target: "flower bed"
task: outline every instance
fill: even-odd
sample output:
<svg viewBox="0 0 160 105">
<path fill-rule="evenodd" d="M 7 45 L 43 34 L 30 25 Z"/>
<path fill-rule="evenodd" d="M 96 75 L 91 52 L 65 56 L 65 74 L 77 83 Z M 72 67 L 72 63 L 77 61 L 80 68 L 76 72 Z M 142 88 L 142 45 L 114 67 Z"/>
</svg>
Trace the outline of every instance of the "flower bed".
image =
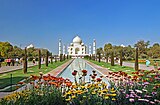
<svg viewBox="0 0 160 105">
<path fill-rule="evenodd" d="M 156 71 L 153 70 L 149 71 L 140 70 L 136 72 L 132 72 L 133 76 L 131 76 L 126 73 L 121 71 L 113 72 L 109 72 L 107 76 L 106 77 L 102 76 L 98 77 L 95 70 L 93 70 L 92 74 L 88 75 L 87 74 L 87 70 L 81 70 L 82 74 L 80 78 L 78 83 L 76 79 L 77 71 L 73 71 L 72 74 L 75 78 L 75 82 L 71 82 L 69 79 L 65 79 L 61 77 L 55 77 L 49 74 L 47 75 L 43 75 L 42 73 L 38 76 L 32 75 L 31 77 L 30 84 L 30 88 L 31 89 L 20 92 L 14 93 L 1 99 L 1 103 L 2 105 L 11 104 L 22 104 L 27 105 L 31 104 L 38 105 L 42 104 L 49 105 L 83 105 L 127 105 L 125 104 L 132 105 L 141 105 L 160 104 L 160 74 Z M 111 87 L 107 87 L 109 86 L 104 82 L 103 81 L 104 78 L 107 78 L 111 84 Z M 85 82 L 85 77 L 87 76 L 91 77 L 90 78 L 90 82 Z M 22 85 L 25 83 L 18 83 Z"/>
</svg>

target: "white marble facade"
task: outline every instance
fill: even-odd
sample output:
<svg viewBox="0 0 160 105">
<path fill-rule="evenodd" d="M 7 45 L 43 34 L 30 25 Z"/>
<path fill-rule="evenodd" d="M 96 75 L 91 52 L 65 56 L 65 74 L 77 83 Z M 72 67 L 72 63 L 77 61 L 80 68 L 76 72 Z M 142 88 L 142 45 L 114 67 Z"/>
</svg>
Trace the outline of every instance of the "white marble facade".
<svg viewBox="0 0 160 105">
<path fill-rule="evenodd" d="M 72 56 L 77 55 L 83 56 L 86 55 L 86 47 L 79 36 L 76 36 L 73 40 L 73 41 L 68 48 L 68 54 Z"/>
<path fill-rule="evenodd" d="M 96 51 L 96 42 L 94 39 L 93 46 L 92 48 L 90 43 L 89 47 L 88 51 L 89 49 L 89 53 L 87 53 L 87 48 L 85 44 L 83 43 L 82 39 L 78 36 L 76 36 L 73 40 L 71 44 L 70 42 L 70 44 L 67 48 L 64 44 L 63 49 L 62 47 L 62 43 L 60 38 L 59 43 L 59 55 L 63 53 L 63 54 L 67 54 L 71 56 L 74 57 L 78 56 L 82 56 L 94 54 L 96 53 L 95 49 Z M 65 51 L 66 48 L 68 49 L 66 50 Z M 93 50 L 90 49 L 93 48 Z M 65 52 L 67 51 L 67 53 Z"/>
</svg>

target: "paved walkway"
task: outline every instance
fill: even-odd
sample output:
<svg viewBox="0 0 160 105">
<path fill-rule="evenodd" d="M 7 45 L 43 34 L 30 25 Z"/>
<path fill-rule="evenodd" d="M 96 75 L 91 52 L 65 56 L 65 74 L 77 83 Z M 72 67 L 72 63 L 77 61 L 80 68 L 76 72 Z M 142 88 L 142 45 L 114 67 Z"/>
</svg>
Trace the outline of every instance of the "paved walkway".
<svg viewBox="0 0 160 105">
<path fill-rule="evenodd" d="M 154 68 L 155 67 L 151 65 L 148 67 L 144 64 L 139 64 L 139 69 L 144 70 L 153 70 Z M 123 66 L 133 67 L 134 69 L 135 63 L 127 62 L 123 62 Z M 103 60 L 101 61 L 105 62 L 107 61 Z M 119 63 L 114 63 L 117 64 L 119 65 Z M 159 67 L 160 69 L 160 66 Z"/>
<path fill-rule="evenodd" d="M 55 76 L 59 76 L 57 75 L 59 74 L 70 64 L 73 60 L 73 59 L 65 63 L 60 66 L 59 66 L 51 71 L 43 75 L 45 75 L 50 74 Z M 17 90 L 13 92 L 0 92 L 0 98 L 2 98 L 12 93 L 21 91 L 27 89 L 25 88 L 30 86 L 27 84 L 27 86 L 22 86 L 24 87 L 20 88 Z"/>
<path fill-rule="evenodd" d="M 0 69 L 0 74 L 1 74 L 9 72 L 18 70 L 24 68 L 22 67 L 24 66 L 19 64 L 18 66 L 14 65 L 16 66 L 2 66 Z M 29 62 L 28 64 L 28 68 L 29 67 L 33 66 L 38 65 L 38 62 L 35 63 L 35 65 L 31 62 Z M 44 64 L 44 62 L 41 63 Z"/>
<path fill-rule="evenodd" d="M 109 74 L 107 73 L 110 72 L 107 68 L 99 66 L 93 63 L 86 60 L 84 60 L 94 68 L 100 72 L 101 74 L 105 76 Z"/>
</svg>

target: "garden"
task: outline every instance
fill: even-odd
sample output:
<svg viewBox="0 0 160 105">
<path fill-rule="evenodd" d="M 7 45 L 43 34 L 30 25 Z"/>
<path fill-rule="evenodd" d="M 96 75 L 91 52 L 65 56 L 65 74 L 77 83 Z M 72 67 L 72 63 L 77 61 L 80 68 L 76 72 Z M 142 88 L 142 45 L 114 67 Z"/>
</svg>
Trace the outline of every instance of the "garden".
<svg viewBox="0 0 160 105">
<path fill-rule="evenodd" d="M 81 78 L 77 78 L 78 73 L 75 69 L 72 73 L 75 79 L 74 82 L 73 82 L 66 78 L 60 77 L 55 77 L 49 74 L 45 75 L 44 76 L 41 72 L 40 75 L 31 75 L 30 79 L 27 83 L 23 82 L 16 83 L 20 85 L 29 84 L 29 89 L 26 88 L 26 90 L 20 92 L 16 92 L 5 97 L 1 99 L 0 103 L 3 105 L 20 105 L 18 104 L 28 105 L 32 104 L 37 105 L 43 104 L 48 105 L 127 105 L 125 104 L 134 105 L 152 105 L 150 104 L 156 105 L 160 104 L 160 73 L 157 71 L 153 70 L 149 71 L 139 70 L 134 72 L 133 71 L 131 76 L 127 73 L 122 71 L 116 71 L 108 72 L 108 75 L 98 77 L 97 75 L 97 71 L 93 70 L 91 74 L 87 74 L 88 70 L 81 70 Z M 104 78 L 107 78 L 111 85 L 112 86 L 108 86 L 104 81 Z M 85 81 L 86 76 L 89 76 L 90 80 L 89 83 Z"/>
</svg>

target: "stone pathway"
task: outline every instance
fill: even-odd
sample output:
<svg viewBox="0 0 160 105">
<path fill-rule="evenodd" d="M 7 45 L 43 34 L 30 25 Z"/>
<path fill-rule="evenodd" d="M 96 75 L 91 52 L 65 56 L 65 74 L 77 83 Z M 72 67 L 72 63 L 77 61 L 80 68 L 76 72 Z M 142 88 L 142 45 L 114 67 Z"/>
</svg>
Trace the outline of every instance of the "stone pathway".
<svg viewBox="0 0 160 105">
<path fill-rule="evenodd" d="M 97 70 L 103 75 L 105 76 L 109 74 L 107 73 L 110 72 L 107 68 L 99 66 L 93 63 L 86 60 L 85 60 L 87 63 Z"/>
<path fill-rule="evenodd" d="M 150 65 L 148 68 L 145 64 L 139 64 L 139 69 L 144 70 L 154 70 L 154 66 Z M 123 62 L 123 66 L 126 66 L 134 68 L 134 65 L 136 64 L 129 62 Z M 101 60 L 104 62 L 105 62 L 105 60 Z M 117 64 L 119 65 L 119 63 L 114 63 Z M 160 66 L 158 67 L 159 69 L 160 67 Z"/>
<path fill-rule="evenodd" d="M 19 64 L 18 66 L 14 65 L 16 66 L 2 66 L 0 69 L 0 74 L 3 74 L 9 72 L 18 70 L 24 68 L 22 67 L 24 66 Z M 35 63 L 35 65 L 31 62 L 29 62 L 28 65 L 28 67 L 32 67 L 33 66 L 38 65 L 38 62 Z M 44 62 L 41 63 L 44 64 Z"/>
</svg>

